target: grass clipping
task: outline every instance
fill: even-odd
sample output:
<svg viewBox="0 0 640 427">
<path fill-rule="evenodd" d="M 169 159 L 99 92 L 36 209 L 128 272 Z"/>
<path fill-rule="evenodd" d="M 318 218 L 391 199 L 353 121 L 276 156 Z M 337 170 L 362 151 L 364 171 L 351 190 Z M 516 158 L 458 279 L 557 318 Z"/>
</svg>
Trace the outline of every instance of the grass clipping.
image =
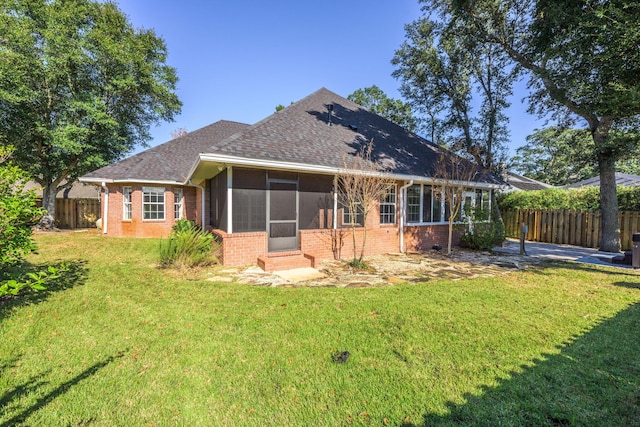
<svg viewBox="0 0 640 427">
<path fill-rule="evenodd" d="M 210 233 L 201 230 L 191 221 L 185 221 L 183 220 L 176 223 L 168 240 L 161 240 L 160 245 L 160 265 L 165 268 L 170 267 L 182 270 L 219 263 L 217 256 L 220 247 L 219 243 L 215 241 L 214 236 Z"/>
</svg>

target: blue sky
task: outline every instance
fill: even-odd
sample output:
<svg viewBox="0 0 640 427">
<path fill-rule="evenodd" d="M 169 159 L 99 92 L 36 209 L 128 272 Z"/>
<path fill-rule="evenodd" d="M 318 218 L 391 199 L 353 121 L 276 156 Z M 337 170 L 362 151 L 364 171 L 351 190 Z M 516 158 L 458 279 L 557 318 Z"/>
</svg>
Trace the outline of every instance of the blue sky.
<svg viewBox="0 0 640 427">
<path fill-rule="evenodd" d="M 174 122 L 152 127 L 153 145 L 167 142 L 173 129 L 184 127 L 191 131 L 222 119 L 252 124 L 272 114 L 278 104 L 288 105 L 323 87 L 345 97 L 357 89 L 377 85 L 389 96 L 400 99 L 399 81 L 390 76 L 394 69 L 390 61 L 404 40 L 404 26 L 421 16 L 420 7 L 416 0 L 373 1 L 367 0 L 320 1 L 290 0 L 255 1 L 241 0 L 213 1 L 197 0 L 119 0 L 118 4 L 134 26 L 152 29 L 166 41 L 169 52 L 168 64 L 176 68 L 180 79 L 177 93 L 183 104 L 182 112 Z M 526 136 L 544 123 L 526 113 L 526 105 L 521 102 L 527 91 L 514 94 L 509 112 L 511 134 L 510 155 L 515 154 L 515 148 L 524 144 Z"/>
</svg>

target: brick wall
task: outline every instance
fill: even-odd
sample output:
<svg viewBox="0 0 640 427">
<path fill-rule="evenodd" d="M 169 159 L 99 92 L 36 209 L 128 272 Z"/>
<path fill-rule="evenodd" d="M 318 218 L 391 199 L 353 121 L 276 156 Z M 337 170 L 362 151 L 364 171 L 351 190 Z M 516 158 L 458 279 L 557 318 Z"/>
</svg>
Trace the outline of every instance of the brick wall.
<svg viewBox="0 0 640 427">
<path fill-rule="evenodd" d="M 347 260 L 353 256 L 353 232 L 351 228 L 340 228 L 333 230 L 300 230 L 300 248 L 303 253 L 313 255 L 318 258 L 325 259 L 333 259 L 334 257 L 332 246 L 338 248 L 340 257 Z M 382 254 L 392 252 L 399 252 L 399 235 L 397 225 L 384 225 L 373 228 L 367 228 L 366 239 L 365 256 L 370 255 Z M 355 232 L 356 234 L 356 248 L 358 255 L 362 246 L 362 240 L 364 236 L 364 228 L 358 227 Z M 338 244 L 341 240 L 342 247 Z"/>
<path fill-rule="evenodd" d="M 109 194 L 109 200 L 107 230 L 108 236 L 123 237 L 165 237 L 169 235 L 174 224 L 174 188 L 182 188 L 183 194 L 185 219 L 194 220 L 198 218 L 197 213 L 198 205 L 196 187 L 185 187 L 163 186 L 165 190 L 165 220 L 142 220 L 142 185 L 136 184 L 108 184 Z M 132 218 L 128 220 L 123 220 L 123 187 L 132 187 Z M 101 196 L 104 207 L 104 191 Z M 103 209 L 101 216 L 105 215 Z"/>
<path fill-rule="evenodd" d="M 438 224 L 440 225 L 418 226 L 405 226 L 404 241 L 405 251 L 423 251 L 430 250 L 435 244 L 445 248 L 447 247 L 448 239 L 448 224 Z M 461 233 L 454 231 L 452 237 L 452 244 L 455 246 L 459 245 Z"/>
<path fill-rule="evenodd" d="M 266 232 L 257 232 L 237 233 L 229 234 L 221 230 L 211 230 L 218 240 L 222 241 L 221 262 L 225 265 L 239 266 L 251 264 L 256 264 L 258 257 L 267 254 L 268 237 Z"/>
</svg>

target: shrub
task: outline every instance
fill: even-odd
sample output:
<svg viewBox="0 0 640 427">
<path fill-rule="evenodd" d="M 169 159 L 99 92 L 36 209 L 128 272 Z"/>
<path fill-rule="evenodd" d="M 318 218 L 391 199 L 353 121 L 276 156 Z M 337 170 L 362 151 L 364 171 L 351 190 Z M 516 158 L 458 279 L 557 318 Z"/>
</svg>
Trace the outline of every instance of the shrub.
<svg viewBox="0 0 640 427">
<path fill-rule="evenodd" d="M 217 262 L 214 252 L 217 248 L 218 244 L 214 242 L 214 236 L 210 233 L 201 231 L 192 221 L 181 220 L 177 222 L 172 231 L 168 241 L 161 241 L 160 246 L 160 262 L 162 266 L 172 266 L 180 268 L 188 268 Z"/>
<path fill-rule="evenodd" d="M 491 221 L 489 222 L 477 222 L 473 224 L 472 230 L 474 231 L 465 233 L 460 240 L 460 246 L 466 248 L 477 250 L 489 250 L 496 246 L 501 245 L 505 239 L 505 231 L 503 223 L 500 221 Z"/>
<path fill-rule="evenodd" d="M 26 288 L 36 291 L 45 290 L 48 282 L 57 278 L 68 269 L 65 265 L 58 268 L 50 266 L 47 271 L 33 272 L 23 272 L 24 256 L 36 250 L 36 246 L 32 238 L 32 227 L 43 213 L 42 209 L 36 207 L 36 195 L 34 191 L 25 191 L 25 184 L 29 178 L 26 172 L 10 163 L 11 147 L 0 147 L 0 297 L 17 295 Z"/>
<path fill-rule="evenodd" d="M 0 280 L 8 269 L 20 265 L 23 261 L 25 255 L 35 250 L 35 244 L 32 239 L 32 227 L 43 213 L 42 209 L 36 207 L 36 196 L 34 191 L 25 191 L 24 187 L 28 177 L 26 173 L 8 162 L 10 151 L 0 148 Z"/>
<path fill-rule="evenodd" d="M 533 191 L 517 191 L 499 195 L 498 198 L 498 203 L 501 209 L 505 210 L 518 209 L 537 209 L 544 210 L 553 209 L 600 210 L 599 187 L 584 187 L 575 189 L 565 189 L 555 188 Z M 640 210 L 640 187 L 630 187 L 618 186 L 617 191 L 619 209 L 623 211 L 636 211 Z"/>
</svg>

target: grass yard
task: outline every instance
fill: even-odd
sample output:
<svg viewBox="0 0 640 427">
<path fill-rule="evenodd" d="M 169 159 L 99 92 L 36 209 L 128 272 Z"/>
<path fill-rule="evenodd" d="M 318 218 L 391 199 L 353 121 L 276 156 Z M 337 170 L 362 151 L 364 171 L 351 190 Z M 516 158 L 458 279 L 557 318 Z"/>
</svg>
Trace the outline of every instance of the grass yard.
<svg viewBox="0 0 640 427">
<path fill-rule="evenodd" d="M 376 288 L 272 288 L 181 279 L 175 274 L 156 269 L 158 239 L 110 239 L 92 233 L 61 233 L 36 236 L 41 252 L 28 258 L 35 266 L 70 260 L 73 275 L 50 291 L 0 303 L 0 426 L 312 426 L 550 425 L 640 425 L 640 273 L 572 264 L 555 264 L 494 278 L 405 284 Z M 332 362 L 332 353 L 347 350 L 351 354 L 346 363 Z"/>
</svg>

